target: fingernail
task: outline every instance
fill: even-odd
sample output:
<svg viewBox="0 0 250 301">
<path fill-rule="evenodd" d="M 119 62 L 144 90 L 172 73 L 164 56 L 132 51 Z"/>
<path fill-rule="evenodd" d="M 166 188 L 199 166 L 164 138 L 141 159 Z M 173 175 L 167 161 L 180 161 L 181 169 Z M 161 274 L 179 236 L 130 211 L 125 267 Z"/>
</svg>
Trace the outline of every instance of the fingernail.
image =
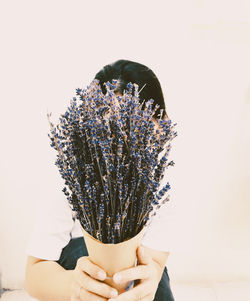
<svg viewBox="0 0 250 301">
<path fill-rule="evenodd" d="M 120 274 L 115 274 L 113 278 L 116 283 L 120 282 L 122 278 Z"/>
<path fill-rule="evenodd" d="M 141 247 L 141 254 L 144 255 L 144 249 L 145 248 Z"/>
<path fill-rule="evenodd" d="M 106 277 L 106 273 L 99 271 L 98 273 L 98 277 L 102 279 L 105 279 Z"/>
<path fill-rule="evenodd" d="M 111 297 L 115 297 L 119 295 L 118 294 L 117 290 L 113 290 L 110 292 L 111 296 Z M 113 300 L 112 298 L 111 300 Z"/>
</svg>

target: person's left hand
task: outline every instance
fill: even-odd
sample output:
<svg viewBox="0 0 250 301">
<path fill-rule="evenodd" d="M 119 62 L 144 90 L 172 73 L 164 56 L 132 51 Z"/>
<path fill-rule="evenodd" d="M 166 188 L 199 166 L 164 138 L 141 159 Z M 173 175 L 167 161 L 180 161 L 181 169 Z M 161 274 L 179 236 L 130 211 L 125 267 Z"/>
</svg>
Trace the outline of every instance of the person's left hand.
<svg viewBox="0 0 250 301">
<path fill-rule="evenodd" d="M 115 274 L 113 278 L 116 283 L 128 282 L 133 280 L 140 279 L 138 284 L 128 291 L 121 294 L 115 298 L 109 299 L 109 301 L 138 301 L 136 300 L 145 301 L 153 301 L 156 292 L 158 287 L 159 282 L 162 276 L 162 270 L 159 264 L 155 261 L 152 258 L 147 252 L 146 249 L 140 246 L 137 250 L 138 265 L 135 267 L 127 269 Z M 116 277 L 120 274 L 121 280 L 118 282 L 119 277 Z"/>
</svg>

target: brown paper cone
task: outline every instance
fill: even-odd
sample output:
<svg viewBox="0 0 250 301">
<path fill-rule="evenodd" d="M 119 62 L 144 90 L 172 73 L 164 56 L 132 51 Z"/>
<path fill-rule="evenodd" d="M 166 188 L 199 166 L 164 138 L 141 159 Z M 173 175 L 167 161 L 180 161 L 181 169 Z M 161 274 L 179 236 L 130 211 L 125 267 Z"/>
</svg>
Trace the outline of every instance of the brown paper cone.
<svg viewBox="0 0 250 301">
<path fill-rule="evenodd" d="M 135 266 L 136 258 L 137 260 L 136 250 L 141 243 L 145 228 L 144 228 L 134 237 L 123 242 L 114 244 L 110 243 L 103 243 L 92 236 L 81 227 L 83 232 L 84 239 L 86 244 L 90 260 L 95 264 L 102 268 L 110 279 L 105 279 L 104 282 L 113 287 L 117 289 L 119 293 L 123 292 L 125 288 L 130 282 L 118 284 L 113 281 L 112 277 L 115 273 Z"/>
</svg>

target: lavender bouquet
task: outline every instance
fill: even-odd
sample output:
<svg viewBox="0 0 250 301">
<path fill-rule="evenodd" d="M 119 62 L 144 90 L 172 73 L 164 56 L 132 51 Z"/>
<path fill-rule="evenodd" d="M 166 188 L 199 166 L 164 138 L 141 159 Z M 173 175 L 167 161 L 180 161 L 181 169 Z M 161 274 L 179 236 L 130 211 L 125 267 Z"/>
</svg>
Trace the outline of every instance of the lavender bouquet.
<svg viewBox="0 0 250 301">
<path fill-rule="evenodd" d="M 159 191 L 160 182 L 167 167 L 175 165 L 173 161 L 168 162 L 168 157 L 171 146 L 170 142 L 178 134 L 174 130 L 176 123 L 172 125 L 171 119 L 162 119 L 163 109 L 155 120 L 153 116 L 159 107 L 157 104 L 152 110 L 153 99 L 149 100 L 140 104 L 139 99 L 138 84 L 129 83 L 122 96 L 116 95 L 115 91 L 117 80 L 104 83 L 108 92 L 103 94 L 98 80 L 94 79 L 85 89 L 76 88 L 76 96 L 70 101 L 70 105 L 64 114 L 59 118 L 60 122 L 55 126 L 50 120 L 51 113 L 47 114 L 50 126 L 51 135 L 48 134 L 51 142 L 50 146 L 57 150 L 57 158 L 55 163 L 66 185 L 62 190 L 66 196 L 82 227 L 95 238 L 104 243 L 119 243 L 137 235 L 143 228 L 149 224 L 159 208 L 169 200 L 169 195 L 165 197 L 166 192 L 170 189 L 169 182 Z M 132 92 L 133 84 L 135 88 L 134 96 Z M 158 155 L 163 152 L 160 160 Z M 143 103 L 146 107 L 142 110 Z"/>
</svg>

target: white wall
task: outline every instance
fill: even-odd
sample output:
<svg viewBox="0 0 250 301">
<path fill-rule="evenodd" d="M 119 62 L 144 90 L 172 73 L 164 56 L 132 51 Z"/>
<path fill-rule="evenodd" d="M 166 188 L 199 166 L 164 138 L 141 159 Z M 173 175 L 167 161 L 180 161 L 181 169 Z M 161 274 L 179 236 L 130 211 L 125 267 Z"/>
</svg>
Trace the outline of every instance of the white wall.
<svg viewBox="0 0 250 301">
<path fill-rule="evenodd" d="M 40 210 L 39 204 L 63 197 L 61 190 L 63 182 L 54 163 L 55 152 L 49 145 L 47 134 L 49 129 L 46 117 L 47 109 L 54 115 L 54 121 L 65 108 L 75 93 L 75 88 L 86 86 L 103 66 L 121 58 L 140 62 L 151 68 L 159 78 L 164 92 L 168 114 L 177 125 L 178 136 L 173 143 L 171 154 L 176 166 L 169 168 L 168 179 L 171 185 L 171 201 L 175 202 L 178 214 L 172 230 L 176 233 L 176 247 L 167 260 L 171 281 L 217 281 L 250 279 L 250 242 L 249 238 L 250 224 L 250 155 L 250 6 L 248 1 L 174 1 L 131 1 L 108 1 L 1 1 L 1 107 L 1 139 L 0 246 L 0 268 L 3 273 L 3 287 L 20 287 L 23 283 L 26 256 L 24 252 L 33 225 L 35 209 Z"/>
</svg>

